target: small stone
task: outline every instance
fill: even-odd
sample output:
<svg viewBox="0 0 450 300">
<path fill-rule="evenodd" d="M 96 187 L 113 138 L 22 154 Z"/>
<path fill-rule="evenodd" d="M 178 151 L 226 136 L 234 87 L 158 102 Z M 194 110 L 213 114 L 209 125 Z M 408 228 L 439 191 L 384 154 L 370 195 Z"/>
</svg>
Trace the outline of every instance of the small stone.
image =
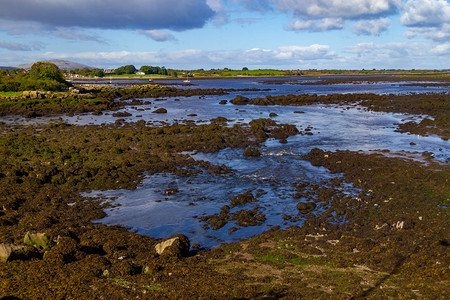
<svg viewBox="0 0 450 300">
<path fill-rule="evenodd" d="M 175 188 L 169 188 L 171 189 L 167 189 L 164 191 L 164 195 L 173 195 L 179 192 L 179 190 Z"/>
</svg>

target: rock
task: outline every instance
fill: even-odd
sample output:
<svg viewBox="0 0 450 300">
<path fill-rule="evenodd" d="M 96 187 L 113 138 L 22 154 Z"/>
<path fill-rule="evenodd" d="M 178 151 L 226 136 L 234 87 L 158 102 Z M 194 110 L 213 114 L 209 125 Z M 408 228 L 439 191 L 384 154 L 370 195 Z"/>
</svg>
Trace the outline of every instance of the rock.
<svg viewBox="0 0 450 300">
<path fill-rule="evenodd" d="M 50 248 L 50 241 L 48 237 L 45 233 L 33 233 L 27 232 L 24 238 L 24 243 L 26 244 L 37 248 L 48 249 Z"/>
<path fill-rule="evenodd" d="M 167 113 L 167 110 L 164 108 L 159 108 L 154 111 L 151 113 Z"/>
<path fill-rule="evenodd" d="M 244 156 L 251 157 L 259 157 L 261 154 L 259 150 L 255 148 L 251 147 L 250 147 L 246 149 L 245 149 L 243 153 Z"/>
<path fill-rule="evenodd" d="M 181 234 L 177 234 L 167 239 L 162 242 L 155 245 L 156 252 L 160 255 L 166 255 L 180 257 L 189 255 L 190 245 L 190 241 L 185 235 Z"/>
<path fill-rule="evenodd" d="M 164 191 L 164 195 L 173 195 L 179 192 L 180 191 L 176 188 L 169 188 L 171 189 L 167 189 Z"/>
<path fill-rule="evenodd" d="M 246 193 L 240 194 L 236 196 L 232 197 L 231 202 L 231 207 L 233 207 L 256 201 L 255 197 L 254 196 L 251 192 L 247 191 Z"/>
<path fill-rule="evenodd" d="M 297 204 L 297 209 L 298 209 L 300 213 L 305 214 L 310 212 L 316 208 L 316 204 L 313 202 L 301 202 Z"/>
<path fill-rule="evenodd" d="M 4 243 L 0 244 L 0 262 L 7 262 L 12 257 L 13 257 L 16 252 L 23 249 L 23 247 L 10 244 L 9 244 Z"/>
<path fill-rule="evenodd" d="M 271 112 L 269 115 L 269 117 L 274 117 L 278 116 L 278 114 Z"/>
<path fill-rule="evenodd" d="M 227 100 L 222 100 L 218 103 L 222 105 L 227 104 Z"/>
</svg>

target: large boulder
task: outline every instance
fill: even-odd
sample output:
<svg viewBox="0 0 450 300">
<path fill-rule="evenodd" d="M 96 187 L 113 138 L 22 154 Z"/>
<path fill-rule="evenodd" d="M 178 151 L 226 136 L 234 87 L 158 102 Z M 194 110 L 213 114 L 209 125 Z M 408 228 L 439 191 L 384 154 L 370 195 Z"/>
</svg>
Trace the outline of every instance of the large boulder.
<svg viewBox="0 0 450 300">
<path fill-rule="evenodd" d="M 155 245 L 155 249 L 158 254 L 161 255 L 179 257 L 187 256 L 189 254 L 190 246 L 190 241 L 185 235 L 181 234 L 177 234 Z"/>
</svg>

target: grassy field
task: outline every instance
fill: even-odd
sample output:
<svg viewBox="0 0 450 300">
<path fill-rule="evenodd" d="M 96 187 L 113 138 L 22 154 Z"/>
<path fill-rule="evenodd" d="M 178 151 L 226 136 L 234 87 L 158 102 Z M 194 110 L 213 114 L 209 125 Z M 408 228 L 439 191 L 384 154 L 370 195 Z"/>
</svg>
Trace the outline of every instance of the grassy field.
<svg viewBox="0 0 450 300">
<path fill-rule="evenodd" d="M 159 77 L 163 78 L 170 77 L 172 76 L 157 74 L 148 74 L 144 75 L 128 74 L 118 75 L 114 74 L 108 75 L 110 74 L 106 75 L 105 74 L 104 78 L 110 78 L 108 77 L 118 78 L 116 77 L 123 78 L 141 78 L 152 77 L 152 78 L 156 77 L 160 78 Z"/>
<path fill-rule="evenodd" d="M 5 97 L 18 96 L 22 95 L 22 92 L 0 92 L 0 98 L 1 96 Z"/>
<path fill-rule="evenodd" d="M 245 71 L 233 70 L 220 72 L 216 73 L 221 76 L 282 76 L 288 74 L 284 71 L 277 70 L 263 69 L 260 69 L 256 70 L 249 70 Z"/>
</svg>

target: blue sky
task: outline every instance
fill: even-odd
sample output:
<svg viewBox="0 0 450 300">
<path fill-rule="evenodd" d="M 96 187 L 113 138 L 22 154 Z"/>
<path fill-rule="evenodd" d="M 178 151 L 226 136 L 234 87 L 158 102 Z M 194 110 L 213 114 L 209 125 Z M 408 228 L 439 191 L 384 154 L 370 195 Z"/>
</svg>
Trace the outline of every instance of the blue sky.
<svg viewBox="0 0 450 300">
<path fill-rule="evenodd" d="M 11 66 L 42 60 L 61 59 L 74 61 L 96 67 L 111 68 L 129 64 L 139 67 L 143 65 L 153 65 L 185 69 L 240 68 L 312 69 L 450 69 L 450 1 L 444 0 L 198 0 L 0 0 L 0 65 Z"/>
</svg>

